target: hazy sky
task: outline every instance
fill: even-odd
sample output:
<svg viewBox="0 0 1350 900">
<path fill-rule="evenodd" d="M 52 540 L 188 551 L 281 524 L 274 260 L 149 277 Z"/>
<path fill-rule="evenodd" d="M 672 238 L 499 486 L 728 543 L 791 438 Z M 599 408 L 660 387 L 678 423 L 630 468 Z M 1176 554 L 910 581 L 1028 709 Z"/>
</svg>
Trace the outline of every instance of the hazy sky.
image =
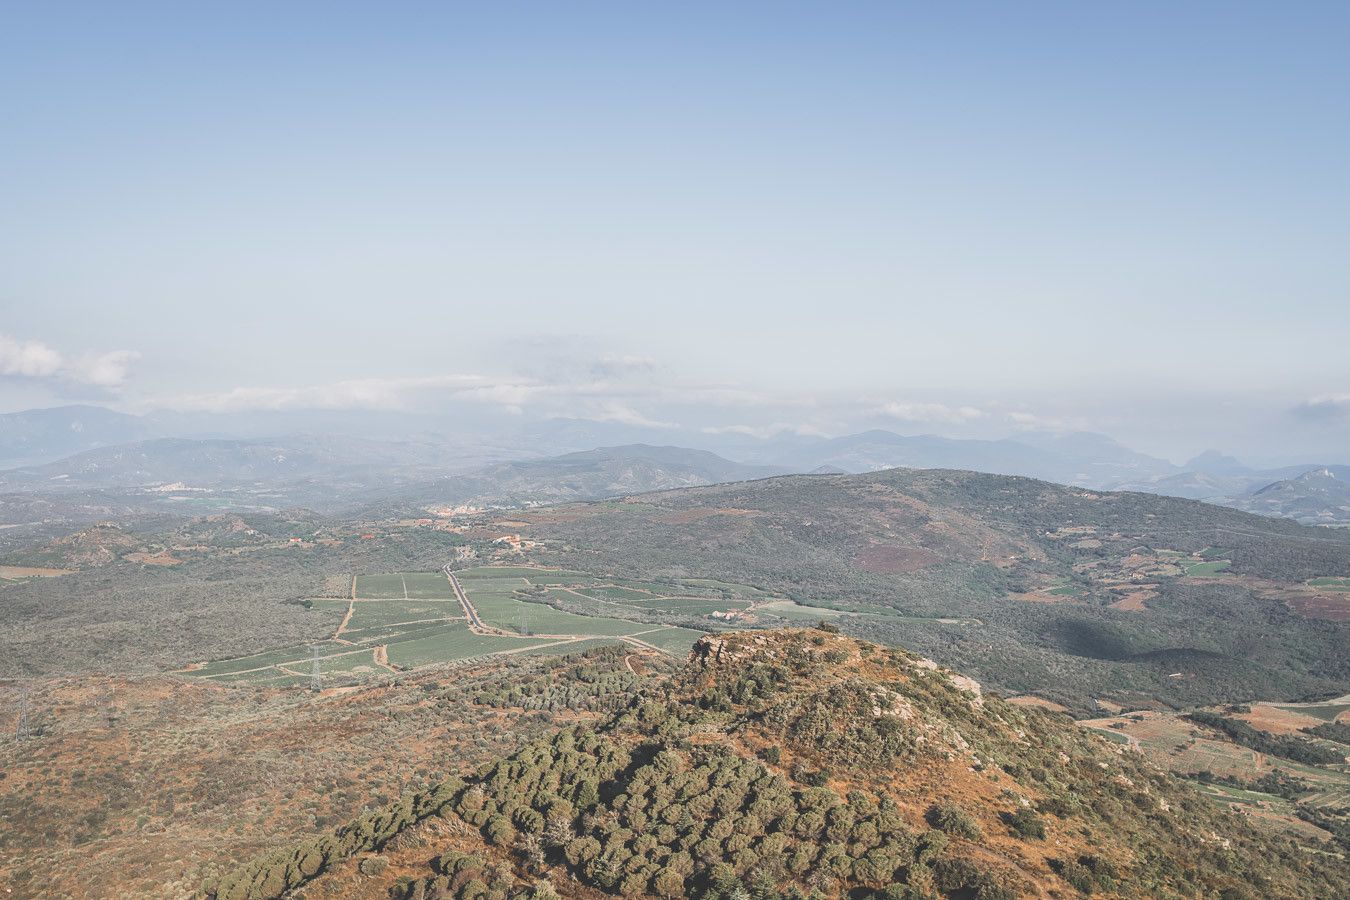
<svg viewBox="0 0 1350 900">
<path fill-rule="evenodd" d="M 845 431 L 876 424 L 904 432 L 1003 435 L 1024 427 L 1093 428 L 1174 459 L 1213 445 L 1261 457 L 1350 455 L 1350 3 L 1339 3 L 330 3 L 4 3 L 0 34 L 0 406 L 11 409 L 84 399 L 131 410 L 486 405 L 525 415 L 566 415 L 716 428 Z"/>
</svg>

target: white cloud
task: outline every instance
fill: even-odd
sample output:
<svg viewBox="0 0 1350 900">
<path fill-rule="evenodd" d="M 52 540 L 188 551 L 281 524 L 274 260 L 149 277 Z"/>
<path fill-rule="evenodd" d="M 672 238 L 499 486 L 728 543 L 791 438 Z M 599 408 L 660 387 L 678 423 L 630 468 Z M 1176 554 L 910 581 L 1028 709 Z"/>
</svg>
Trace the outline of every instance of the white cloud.
<svg viewBox="0 0 1350 900">
<path fill-rule="evenodd" d="M 167 399 L 164 404 L 173 409 L 212 412 L 233 412 L 255 410 L 274 411 L 308 409 L 405 408 L 416 393 L 447 389 L 453 392 L 470 392 L 480 389 L 486 379 L 473 375 L 446 375 L 426 377 L 385 379 L 377 378 L 346 380 L 329 384 L 290 388 L 264 387 L 238 387 L 222 393 L 190 395 Z"/>
<path fill-rule="evenodd" d="M 921 422 L 951 424 L 964 424 L 984 417 L 985 413 L 980 409 L 969 406 L 959 406 L 955 407 L 939 403 L 917 403 L 892 401 L 884 404 L 875 410 L 876 413 L 907 422 Z"/>
<path fill-rule="evenodd" d="M 132 363 L 141 356 L 137 351 L 120 350 L 82 359 L 70 366 L 70 370 L 77 381 L 102 387 L 114 387 L 122 384 L 128 376 Z"/>
<path fill-rule="evenodd" d="M 61 371 L 62 359 L 59 353 L 47 345 L 37 341 L 22 342 L 0 335 L 0 374 L 34 378 L 51 377 L 56 375 Z"/>
<path fill-rule="evenodd" d="M 329 384 L 290 388 L 266 387 L 239 387 L 222 393 L 184 396 L 163 401 L 170 408 L 207 412 L 274 411 L 309 409 L 409 409 L 458 402 L 493 406 L 513 415 L 529 411 L 543 417 L 564 417 L 666 429 L 678 426 L 643 413 L 625 398 L 622 387 L 601 382 L 547 384 L 518 378 L 495 379 L 477 374 L 448 374 L 424 377 L 348 380 Z"/>
<path fill-rule="evenodd" d="M 740 434 L 764 440 L 786 433 L 802 436 L 828 438 L 833 436 L 818 427 L 808 424 L 797 424 L 776 423 L 766 426 L 757 426 L 746 424 L 738 424 L 702 427 L 700 431 L 706 434 Z"/>
<path fill-rule="evenodd" d="M 1290 411 L 1296 418 L 1315 423 L 1334 423 L 1350 419 L 1350 394 L 1327 394 L 1313 397 L 1297 405 Z"/>
<path fill-rule="evenodd" d="M 599 408 L 587 414 L 575 416 L 597 422 L 612 422 L 640 427 L 664 429 L 671 429 L 680 427 L 676 423 L 654 420 L 625 405 L 617 403 L 602 403 Z"/>
<path fill-rule="evenodd" d="M 128 376 L 131 364 L 140 356 L 135 351 L 119 350 L 68 361 L 62 353 L 40 341 L 20 341 L 0 334 L 0 376 L 59 380 L 104 388 L 113 388 L 122 385 Z"/>
<path fill-rule="evenodd" d="M 1062 433 L 1093 430 L 1093 423 L 1086 419 L 1076 417 L 1054 416 L 1047 416 L 1019 411 L 1009 412 L 1007 417 L 1017 429 L 1027 431 L 1035 430 L 1057 432 Z"/>
</svg>

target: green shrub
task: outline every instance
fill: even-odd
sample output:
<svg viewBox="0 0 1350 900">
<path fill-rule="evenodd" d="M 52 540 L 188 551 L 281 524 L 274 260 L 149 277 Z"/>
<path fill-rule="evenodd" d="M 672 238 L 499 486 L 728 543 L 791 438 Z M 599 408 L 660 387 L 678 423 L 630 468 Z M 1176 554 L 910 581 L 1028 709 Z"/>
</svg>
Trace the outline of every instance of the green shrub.
<svg viewBox="0 0 1350 900">
<path fill-rule="evenodd" d="M 981 835 L 981 830 L 977 822 L 961 807 L 954 803 L 946 801 L 932 805 L 925 816 L 929 824 L 947 834 L 972 840 L 978 839 Z"/>
</svg>

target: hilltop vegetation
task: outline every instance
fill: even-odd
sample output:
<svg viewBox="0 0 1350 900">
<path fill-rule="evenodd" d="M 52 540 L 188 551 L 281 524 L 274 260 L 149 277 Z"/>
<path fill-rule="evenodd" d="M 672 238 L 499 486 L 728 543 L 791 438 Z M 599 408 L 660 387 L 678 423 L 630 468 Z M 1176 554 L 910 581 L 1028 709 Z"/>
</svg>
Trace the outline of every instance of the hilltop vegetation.
<svg viewBox="0 0 1350 900">
<path fill-rule="evenodd" d="M 1161 897 L 1338 896 L 1350 889 L 1344 861 L 1259 832 L 1136 755 L 1087 733 L 1062 717 L 982 695 L 978 685 L 907 654 L 817 630 L 735 634 L 702 640 L 683 672 L 647 689 L 599 726 L 567 727 L 500 760 L 457 775 L 320 838 L 261 858 L 208 886 L 215 900 L 270 898 L 303 884 L 308 898 L 437 898 L 593 896 L 984 898 L 1084 893 Z"/>
<path fill-rule="evenodd" d="M 28 686 L 28 738 L 13 740 L 20 685 L 0 682 L 0 892 L 11 898 L 182 898 L 194 896 L 204 879 L 214 878 L 278 843 L 298 841 L 441 781 L 445 772 L 492 761 L 560 728 L 597 719 L 603 710 L 630 700 L 644 682 L 672 670 L 664 657 L 628 649 L 621 653 L 601 650 L 559 658 L 513 657 L 462 669 L 406 675 L 376 685 L 322 693 L 233 686 L 164 676 L 67 678 Z M 523 692 L 544 702 L 505 705 L 494 700 Z M 592 685 L 588 693 L 571 686 Z"/>
</svg>

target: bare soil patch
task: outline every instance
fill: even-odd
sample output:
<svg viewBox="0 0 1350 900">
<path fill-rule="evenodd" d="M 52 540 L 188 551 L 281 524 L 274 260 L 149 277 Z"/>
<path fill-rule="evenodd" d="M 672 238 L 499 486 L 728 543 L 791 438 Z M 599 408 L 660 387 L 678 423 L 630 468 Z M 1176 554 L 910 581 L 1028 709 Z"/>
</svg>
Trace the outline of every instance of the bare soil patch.
<svg viewBox="0 0 1350 900">
<path fill-rule="evenodd" d="M 860 552 L 854 559 L 854 563 L 866 571 L 885 574 L 899 574 L 915 572 L 925 567 L 942 561 L 943 557 L 936 552 L 923 548 L 910 548 L 882 545 L 872 545 Z"/>
<path fill-rule="evenodd" d="M 1043 591 L 1035 591 L 1033 592 L 1013 593 L 1009 595 L 1012 599 L 1022 602 L 1050 604 L 1074 603 L 1078 600 L 1070 595 L 1058 595 Z"/>
<path fill-rule="evenodd" d="M 666 524 L 683 525 L 692 523 L 716 516 L 757 517 L 765 515 L 762 511 L 736 508 L 724 508 L 698 507 L 659 515 L 651 517 L 654 521 Z"/>
<path fill-rule="evenodd" d="M 128 561 L 155 566 L 173 566 L 181 564 L 182 560 L 173 556 L 166 551 L 154 553 L 138 552 L 125 555 L 123 558 Z"/>
<path fill-rule="evenodd" d="M 62 575 L 71 574 L 71 570 L 54 568 L 16 566 L 0 566 L 0 578 L 8 578 L 12 579 L 32 577 L 54 577 Z"/>
<path fill-rule="evenodd" d="M 1252 712 L 1243 714 L 1232 714 L 1237 718 L 1242 719 L 1258 729 L 1275 734 L 1298 734 L 1305 728 L 1312 727 L 1322 724 L 1324 720 L 1313 716 L 1300 713 L 1271 704 L 1256 704 L 1251 707 Z"/>
<path fill-rule="evenodd" d="M 1018 706 L 1039 708 L 1057 712 L 1069 712 L 1068 708 L 1056 702 L 1040 697 L 1032 695 L 1021 695 L 1008 698 L 1007 702 Z"/>
<path fill-rule="evenodd" d="M 1157 595 L 1155 590 L 1136 590 L 1125 594 L 1121 599 L 1111 603 L 1109 608 L 1126 611 L 1147 611 L 1146 601 Z"/>
<path fill-rule="evenodd" d="M 1350 593 L 1333 594 L 1329 593 L 1291 593 L 1284 598 L 1287 605 L 1297 613 L 1308 618 L 1332 621 L 1350 621 Z"/>
</svg>

